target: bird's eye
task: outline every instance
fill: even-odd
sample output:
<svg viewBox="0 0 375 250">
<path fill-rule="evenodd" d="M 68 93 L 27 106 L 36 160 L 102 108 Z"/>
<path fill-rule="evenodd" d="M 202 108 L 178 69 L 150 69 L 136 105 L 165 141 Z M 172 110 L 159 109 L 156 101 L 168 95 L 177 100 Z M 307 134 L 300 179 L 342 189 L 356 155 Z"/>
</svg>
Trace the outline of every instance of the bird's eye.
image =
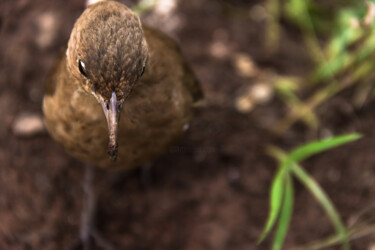
<svg viewBox="0 0 375 250">
<path fill-rule="evenodd" d="M 83 76 L 87 77 L 87 75 L 85 65 L 83 61 L 79 60 L 78 61 L 78 67 L 80 72 Z"/>
</svg>

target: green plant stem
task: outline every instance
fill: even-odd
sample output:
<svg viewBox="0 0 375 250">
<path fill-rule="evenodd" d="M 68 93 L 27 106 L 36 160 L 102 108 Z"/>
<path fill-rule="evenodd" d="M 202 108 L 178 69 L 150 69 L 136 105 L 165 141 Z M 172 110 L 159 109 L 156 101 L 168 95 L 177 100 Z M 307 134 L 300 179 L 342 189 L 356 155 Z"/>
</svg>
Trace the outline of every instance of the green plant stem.
<svg viewBox="0 0 375 250">
<path fill-rule="evenodd" d="M 275 87 L 278 94 L 281 100 L 291 109 L 299 109 L 305 105 L 297 96 L 295 93 L 296 89 L 286 88 L 282 88 L 282 84 L 286 84 L 284 83 L 289 79 L 285 79 L 281 78 L 275 81 Z M 314 113 L 310 110 L 305 114 L 302 118 L 306 125 L 313 128 L 318 126 L 318 119 Z"/>
<path fill-rule="evenodd" d="M 273 53 L 278 49 L 278 45 L 280 34 L 280 28 L 279 24 L 280 12 L 279 0 L 267 0 L 266 3 L 266 8 L 268 12 L 267 25 L 265 37 L 265 44 L 267 49 L 269 53 Z"/>
<path fill-rule="evenodd" d="M 333 235 L 324 240 L 304 246 L 293 249 L 296 250 L 317 250 L 329 247 L 338 244 L 342 240 L 340 236 L 338 235 Z M 354 240 L 375 233 L 375 225 L 364 226 L 366 227 L 349 229 L 348 233 L 348 237 L 350 240 Z"/>
<path fill-rule="evenodd" d="M 280 162 L 282 162 L 286 157 L 286 153 L 284 151 L 277 147 L 270 145 L 266 147 L 266 153 L 270 156 L 274 158 Z"/>
<path fill-rule="evenodd" d="M 329 217 L 333 224 L 337 232 L 345 250 L 349 250 L 350 248 L 348 238 L 348 234 L 343 223 L 342 222 L 337 212 L 332 203 L 328 197 L 324 192 L 316 181 L 312 178 L 297 164 L 292 164 L 291 169 L 294 175 L 307 187 L 317 200 L 321 203 L 323 208 Z"/>
<path fill-rule="evenodd" d="M 325 57 L 324 53 L 321 48 L 320 46 L 314 30 L 314 27 L 311 27 L 312 31 L 311 32 L 304 35 L 304 39 L 306 46 L 313 61 L 317 64 L 324 62 L 326 60 Z M 309 14 L 309 19 L 311 22 L 310 16 Z M 313 26 L 312 23 L 311 26 Z"/>
<path fill-rule="evenodd" d="M 311 112 L 319 105 L 325 101 L 339 92 L 353 85 L 372 71 L 375 66 L 375 60 L 368 60 L 370 61 L 365 61 L 355 69 L 351 75 L 344 77 L 340 85 L 338 81 L 334 80 L 324 88 L 318 91 L 311 97 L 307 100 L 305 105 L 297 108 L 293 108 L 290 112 L 290 114 L 274 127 L 273 130 L 276 134 L 281 134 L 285 132 L 290 126 L 307 114 Z"/>
</svg>

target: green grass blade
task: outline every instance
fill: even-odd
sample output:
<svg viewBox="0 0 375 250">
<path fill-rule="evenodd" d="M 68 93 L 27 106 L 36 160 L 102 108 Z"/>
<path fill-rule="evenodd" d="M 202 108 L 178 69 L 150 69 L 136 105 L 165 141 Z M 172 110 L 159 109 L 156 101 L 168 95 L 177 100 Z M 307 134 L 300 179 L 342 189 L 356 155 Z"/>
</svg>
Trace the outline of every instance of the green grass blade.
<svg viewBox="0 0 375 250">
<path fill-rule="evenodd" d="M 270 209 L 268 218 L 266 224 L 262 233 L 258 241 L 258 244 L 261 243 L 268 234 L 272 228 L 275 223 L 281 207 L 283 194 L 284 190 L 284 180 L 285 180 L 284 176 L 285 170 L 281 167 L 280 167 L 272 183 L 271 191 L 270 196 Z"/>
<path fill-rule="evenodd" d="M 331 148 L 336 147 L 349 142 L 359 139 L 362 135 L 354 133 L 356 134 L 351 134 L 339 136 L 331 138 L 313 142 L 299 147 L 291 152 L 288 157 L 290 161 L 295 162 L 299 162 L 313 155 Z"/>
<path fill-rule="evenodd" d="M 305 172 L 300 166 L 296 164 L 292 164 L 291 169 L 292 173 L 302 182 L 304 186 L 306 186 L 321 205 L 327 214 L 330 219 L 340 238 L 344 249 L 348 250 L 350 247 L 348 238 L 348 234 L 343 223 L 342 222 L 335 208 L 330 200 L 323 190 L 316 181 Z"/>
<path fill-rule="evenodd" d="M 285 190 L 285 194 L 282 207 L 281 209 L 279 222 L 274 239 L 272 247 L 272 250 L 281 250 L 287 232 L 289 227 L 290 222 L 293 209 L 294 192 L 293 187 L 291 176 L 287 175 L 286 177 Z"/>
<path fill-rule="evenodd" d="M 141 0 L 137 5 L 132 8 L 132 11 L 139 15 L 141 15 L 153 9 L 156 5 L 158 0 Z"/>
</svg>

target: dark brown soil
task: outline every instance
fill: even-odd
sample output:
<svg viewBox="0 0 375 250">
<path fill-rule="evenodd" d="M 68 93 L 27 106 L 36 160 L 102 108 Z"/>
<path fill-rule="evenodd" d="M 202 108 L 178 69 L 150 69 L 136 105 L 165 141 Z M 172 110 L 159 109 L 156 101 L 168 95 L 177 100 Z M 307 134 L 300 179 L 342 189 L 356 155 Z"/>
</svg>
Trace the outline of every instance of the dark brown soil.
<svg viewBox="0 0 375 250">
<path fill-rule="evenodd" d="M 153 164 L 148 181 L 141 181 L 145 175 L 140 169 L 121 174 L 96 170 L 96 190 L 99 197 L 98 212 L 98 227 L 105 237 L 120 249 L 209 250 L 269 249 L 270 238 L 260 245 L 256 244 L 267 216 L 269 186 L 277 164 L 264 153 L 264 147 L 271 143 L 287 149 L 316 138 L 315 134 L 298 124 L 281 138 L 275 137 L 262 125 L 263 121 L 282 116 L 286 111 L 277 99 L 257 108 L 251 114 L 240 114 L 233 105 L 236 94 L 243 86 L 251 85 L 253 81 L 238 75 L 229 56 L 218 58 L 209 53 L 212 42 L 220 38 L 227 46 L 229 55 L 237 52 L 248 53 L 260 67 L 288 75 L 302 75 L 310 70 L 310 64 L 297 29 L 283 27 L 281 51 L 268 57 L 264 47 L 264 21 L 258 22 L 248 18 L 246 11 L 262 1 L 236 1 L 230 6 L 231 1 L 179 0 L 173 19 L 155 18 L 155 14 L 146 14 L 145 19 L 176 38 L 202 83 L 208 102 L 207 107 L 200 109 L 186 136 Z M 45 133 L 26 138 L 15 136 L 11 129 L 16 118 L 24 112 L 41 114 L 44 81 L 52 62 L 62 45 L 66 43 L 75 20 L 84 9 L 85 1 L 2 0 L 0 4 L 0 146 L 0 249 L 69 249 L 78 236 L 83 194 L 81 184 L 84 169 L 81 163 L 71 158 Z M 328 193 L 346 224 L 362 211 L 374 207 L 375 187 L 374 103 L 367 103 L 359 110 L 346 111 L 341 103 L 348 103 L 349 90 L 320 108 L 323 128 L 328 128 L 335 134 L 358 131 L 365 135 L 364 139 L 319 155 L 307 160 L 304 165 Z M 291 227 L 284 248 L 290 249 L 333 234 L 334 230 L 325 214 L 306 189 L 296 182 L 296 198 Z M 352 241 L 353 249 L 374 249 L 375 237 L 371 235 Z M 41 28 L 51 15 L 54 19 L 53 29 Z M 164 24 L 181 20 L 176 29 Z"/>
</svg>

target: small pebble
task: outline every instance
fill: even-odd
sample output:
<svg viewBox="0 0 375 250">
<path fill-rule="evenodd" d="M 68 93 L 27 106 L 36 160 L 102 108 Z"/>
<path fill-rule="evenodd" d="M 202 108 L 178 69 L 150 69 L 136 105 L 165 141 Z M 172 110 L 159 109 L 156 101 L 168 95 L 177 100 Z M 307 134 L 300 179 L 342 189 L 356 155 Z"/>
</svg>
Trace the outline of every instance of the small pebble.
<svg viewBox="0 0 375 250">
<path fill-rule="evenodd" d="M 229 50 L 228 45 L 224 43 L 225 42 L 218 40 L 216 40 L 210 45 L 209 50 L 210 55 L 214 57 L 219 59 L 223 59 L 227 57 L 228 56 L 230 51 Z"/>
<path fill-rule="evenodd" d="M 250 89 L 250 96 L 256 103 L 261 104 L 266 103 L 272 99 L 273 95 L 273 88 L 269 84 L 263 83 L 256 83 L 258 84 L 254 84 Z"/>
<path fill-rule="evenodd" d="M 38 27 L 38 31 L 39 31 L 35 36 L 36 42 L 40 48 L 47 48 L 51 45 L 57 34 L 56 32 L 57 20 L 55 13 L 51 12 L 47 12 L 42 14 L 36 19 L 36 23 Z"/>
<path fill-rule="evenodd" d="M 21 113 L 23 114 L 18 115 L 13 123 L 12 129 L 14 134 L 17 136 L 24 137 L 28 137 L 44 132 L 45 130 L 43 122 L 41 115 L 37 114 L 25 113 Z"/>
<path fill-rule="evenodd" d="M 172 12 L 176 9 L 177 5 L 176 0 L 160 0 L 155 3 L 157 3 L 155 7 L 155 12 L 159 14 L 164 16 L 171 15 Z"/>
<path fill-rule="evenodd" d="M 246 113 L 252 111 L 254 107 L 254 102 L 247 96 L 239 96 L 235 101 L 235 106 L 237 110 L 238 111 L 242 113 Z"/>
<path fill-rule="evenodd" d="M 183 131 L 187 131 L 189 128 L 189 123 L 185 123 L 187 124 L 184 124 L 183 129 Z"/>
<path fill-rule="evenodd" d="M 250 55 L 243 53 L 236 53 L 235 55 L 234 53 L 233 60 L 234 66 L 239 76 L 240 75 L 242 77 L 253 77 L 258 73 L 258 69 L 257 67 L 250 56 Z"/>
<path fill-rule="evenodd" d="M 255 6 L 251 8 L 249 14 L 251 19 L 258 22 L 264 21 L 267 17 L 267 10 L 261 5 L 255 5 Z"/>
<path fill-rule="evenodd" d="M 260 104 L 264 104 L 268 102 L 273 98 L 274 92 L 273 88 L 269 84 L 260 82 L 262 83 L 257 83 L 247 88 L 246 90 L 242 91 L 241 95 L 238 96 L 235 101 L 235 106 L 237 110 L 238 111 L 242 113 L 247 113 L 253 110 L 256 106 Z"/>
<path fill-rule="evenodd" d="M 373 24 L 373 22 L 375 18 L 375 3 L 367 2 L 366 1 L 367 9 L 367 14 L 364 20 L 364 24 L 367 26 L 369 26 L 372 22 Z"/>
<path fill-rule="evenodd" d="M 86 3 L 87 8 L 89 5 L 94 4 L 103 0 L 87 0 Z"/>
</svg>

